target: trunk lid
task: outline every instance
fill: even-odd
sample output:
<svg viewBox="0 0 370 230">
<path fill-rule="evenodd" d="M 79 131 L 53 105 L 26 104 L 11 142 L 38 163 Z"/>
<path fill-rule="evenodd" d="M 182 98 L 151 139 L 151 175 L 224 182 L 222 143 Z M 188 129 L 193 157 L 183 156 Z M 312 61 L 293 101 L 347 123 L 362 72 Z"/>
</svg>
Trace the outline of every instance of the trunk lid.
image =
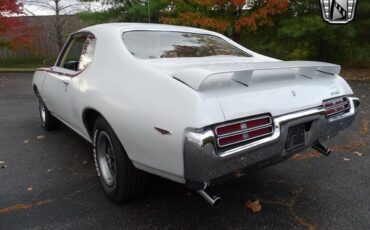
<svg viewBox="0 0 370 230">
<path fill-rule="evenodd" d="M 227 59 L 223 58 L 217 59 L 213 58 L 210 60 L 182 60 L 159 62 L 150 62 L 153 66 L 165 72 L 167 75 L 177 79 L 195 90 L 201 95 L 204 100 L 217 100 L 221 107 L 226 121 L 261 114 L 270 114 L 273 116 L 277 116 L 322 105 L 322 101 L 326 99 L 353 93 L 348 85 L 341 77 L 337 76 L 340 70 L 340 66 L 327 63 L 315 62 L 289 62 L 275 61 L 261 62 L 261 60 L 254 59 L 238 58 Z"/>
<path fill-rule="evenodd" d="M 309 79 L 309 78 L 300 76 L 293 78 L 287 77 L 283 80 L 272 82 L 271 81 L 265 82 L 260 81 L 247 87 L 234 82 L 228 87 L 206 91 L 202 94 L 208 99 L 217 98 L 224 114 L 226 120 L 232 120 L 262 114 L 270 114 L 274 117 L 286 114 L 311 108 L 317 107 L 322 105 L 323 100 L 334 97 L 346 94 L 345 90 L 339 87 L 334 77 Z"/>
</svg>

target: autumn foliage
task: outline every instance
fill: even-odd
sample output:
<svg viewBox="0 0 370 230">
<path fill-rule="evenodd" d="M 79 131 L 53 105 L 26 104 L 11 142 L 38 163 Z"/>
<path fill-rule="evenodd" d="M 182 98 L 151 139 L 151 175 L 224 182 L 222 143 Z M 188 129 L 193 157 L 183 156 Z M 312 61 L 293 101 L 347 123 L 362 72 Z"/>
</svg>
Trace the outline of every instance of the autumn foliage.
<svg viewBox="0 0 370 230">
<path fill-rule="evenodd" d="M 253 11 L 248 15 L 243 16 L 239 19 L 236 21 L 235 26 L 236 30 L 239 31 L 244 27 L 247 27 L 254 31 L 256 30 L 258 26 L 265 25 L 273 25 L 272 16 L 277 15 L 275 14 L 280 14 L 287 10 L 288 6 L 288 0 L 267 0 L 262 6 L 254 11 Z"/>
<path fill-rule="evenodd" d="M 10 48 L 15 49 L 19 47 L 29 45 L 29 40 L 27 34 L 28 30 L 27 21 L 25 18 L 21 19 L 14 16 L 18 16 L 22 14 L 22 6 L 15 0 L 0 0 L 0 47 L 6 47 Z"/>
<path fill-rule="evenodd" d="M 148 0 L 109 0 L 113 7 L 109 10 L 100 12 L 87 13 L 83 15 L 84 20 L 92 24 L 116 21 L 125 22 L 146 22 L 161 23 L 199 27 L 222 33 L 248 48 L 262 54 L 283 60 L 317 60 L 341 64 L 346 66 L 369 67 L 370 59 L 370 47 L 369 43 L 370 31 L 370 23 L 369 19 L 370 11 L 370 0 L 358 1 L 355 19 L 347 25 L 336 26 L 326 23 L 321 17 L 320 1 L 316 0 Z M 83 2 L 92 0 L 79 0 Z"/>
<path fill-rule="evenodd" d="M 236 39 L 235 35 L 240 33 L 244 29 L 254 31 L 260 26 L 269 25 L 273 25 L 272 17 L 286 11 L 288 7 L 288 0 L 256 0 L 252 1 L 240 0 L 194 0 L 190 1 L 170 0 L 161 0 L 171 6 L 168 9 L 164 10 L 163 15 L 160 19 L 161 23 L 172 24 L 177 24 L 204 28 L 214 30 L 231 36 Z"/>
</svg>

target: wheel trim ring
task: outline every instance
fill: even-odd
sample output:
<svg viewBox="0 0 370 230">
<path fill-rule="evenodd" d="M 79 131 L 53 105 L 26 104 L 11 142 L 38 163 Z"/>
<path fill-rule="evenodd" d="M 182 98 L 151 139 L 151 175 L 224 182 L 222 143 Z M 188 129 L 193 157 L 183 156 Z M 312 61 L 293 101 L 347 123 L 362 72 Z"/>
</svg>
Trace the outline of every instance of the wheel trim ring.
<svg viewBox="0 0 370 230">
<path fill-rule="evenodd" d="M 116 164 L 114 154 L 114 149 L 111 141 L 109 136 L 106 132 L 102 131 L 98 133 L 98 136 L 96 146 L 97 156 L 100 168 L 101 174 L 102 177 L 104 181 L 109 187 L 113 187 L 115 184 L 116 180 L 115 175 L 116 177 Z M 110 147 L 111 151 L 109 154 L 107 151 Z M 109 155 L 109 157 L 106 156 Z"/>
<path fill-rule="evenodd" d="M 45 104 L 41 104 L 40 109 L 40 114 L 42 122 L 45 123 L 46 119 L 46 109 L 44 105 Z"/>
</svg>

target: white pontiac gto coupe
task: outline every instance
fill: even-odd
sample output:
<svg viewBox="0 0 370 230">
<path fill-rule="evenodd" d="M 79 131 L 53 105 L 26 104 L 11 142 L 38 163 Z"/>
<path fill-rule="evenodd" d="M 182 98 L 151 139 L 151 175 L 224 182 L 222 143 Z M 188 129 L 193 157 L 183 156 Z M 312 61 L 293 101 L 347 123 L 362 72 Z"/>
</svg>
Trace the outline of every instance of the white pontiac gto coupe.
<svg viewBox="0 0 370 230">
<path fill-rule="evenodd" d="M 114 202 L 123 202 L 142 191 L 148 178 L 148 172 L 185 184 L 188 188 L 196 190 L 212 205 L 218 204 L 219 197 L 209 195 L 206 191 L 208 186 L 237 171 L 248 168 L 257 169 L 283 161 L 305 148 L 312 147 L 327 156 L 331 151 L 319 143 L 333 136 L 341 130 L 351 125 L 357 114 L 360 102 L 344 79 L 339 76 L 341 66 L 321 62 L 299 61 L 281 61 L 252 52 L 220 34 L 200 29 L 165 25 L 145 24 L 113 23 L 88 27 L 71 34 L 53 67 L 37 69 L 33 78 L 33 89 L 39 100 L 39 109 L 43 128 L 47 130 L 56 129 L 61 121 L 92 144 L 97 171 L 105 194 Z"/>
</svg>

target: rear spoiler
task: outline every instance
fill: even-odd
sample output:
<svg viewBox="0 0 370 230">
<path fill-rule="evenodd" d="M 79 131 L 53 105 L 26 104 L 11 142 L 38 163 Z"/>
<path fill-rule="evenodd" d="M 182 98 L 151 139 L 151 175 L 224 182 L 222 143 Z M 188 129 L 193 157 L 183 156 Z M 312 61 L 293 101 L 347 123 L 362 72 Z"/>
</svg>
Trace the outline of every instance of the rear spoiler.
<svg viewBox="0 0 370 230">
<path fill-rule="evenodd" d="M 332 75 L 339 75 L 341 67 L 339 65 L 321 62 L 303 61 L 276 61 L 274 62 L 259 62 L 243 63 L 243 67 L 236 69 L 229 69 L 225 68 L 217 70 L 204 68 L 191 68 L 185 69 L 172 75 L 172 77 L 182 82 L 195 90 L 199 90 L 204 82 L 209 78 L 216 75 L 223 74 L 228 74 L 232 73 L 232 79 L 248 86 L 253 78 L 253 74 L 255 71 L 266 70 L 292 69 L 296 69 L 296 73 L 307 77 L 312 78 L 317 70 L 318 71 Z"/>
</svg>

